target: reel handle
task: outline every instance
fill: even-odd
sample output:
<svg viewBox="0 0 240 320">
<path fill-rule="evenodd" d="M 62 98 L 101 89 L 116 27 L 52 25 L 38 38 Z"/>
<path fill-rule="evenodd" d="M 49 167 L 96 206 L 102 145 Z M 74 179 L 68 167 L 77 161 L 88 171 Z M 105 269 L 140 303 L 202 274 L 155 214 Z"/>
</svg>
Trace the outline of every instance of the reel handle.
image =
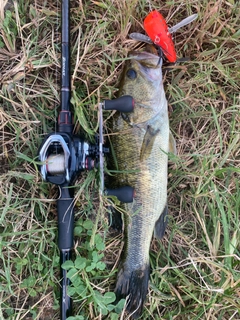
<svg viewBox="0 0 240 320">
<path fill-rule="evenodd" d="M 118 200 L 125 203 L 129 203 L 133 202 L 133 200 L 135 196 L 135 189 L 130 186 L 124 186 L 117 189 L 107 189 L 105 190 L 105 194 L 108 196 L 116 196 Z"/>
<path fill-rule="evenodd" d="M 103 122 L 102 115 L 102 109 L 107 110 L 115 110 L 120 112 L 125 113 L 133 112 L 134 108 L 134 100 L 132 96 L 128 95 L 124 95 L 116 99 L 110 100 L 104 100 L 102 104 L 101 102 L 99 105 L 99 120 L 100 118 L 99 125 L 99 129 L 100 143 L 99 150 L 102 150 L 103 138 L 102 126 Z M 104 193 L 108 196 L 115 196 L 119 199 L 118 200 L 125 203 L 129 203 L 133 202 L 133 199 L 135 195 L 135 189 L 130 186 L 124 186 L 117 189 L 105 189 Z M 101 151 L 100 156 L 100 163 L 101 189 L 103 193 L 104 185 L 103 161 L 103 154 Z"/>
<path fill-rule="evenodd" d="M 110 100 L 104 100 L 103 105 L 103 109 L 106 110 L 116 110 L 122 112 L 132 112 L 134 109 L 134 99 L 129 95 L 124 95 L 126 96 L 122 96 L 116 99 Z"/>
</svg>

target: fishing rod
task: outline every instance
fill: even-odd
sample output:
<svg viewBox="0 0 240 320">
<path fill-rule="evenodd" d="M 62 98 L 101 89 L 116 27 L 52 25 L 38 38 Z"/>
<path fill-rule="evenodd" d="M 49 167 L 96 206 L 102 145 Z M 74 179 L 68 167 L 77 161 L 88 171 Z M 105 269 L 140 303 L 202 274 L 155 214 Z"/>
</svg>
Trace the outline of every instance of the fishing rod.
<svg viewBox="0 0 240 320">
<path fill-rule="evenodd" d="M 103 158 L 104 154 L 110 151 L 103 145 L 102 116 L 102 110 L 117 110 L 121 112 L 133 112 L 134 102 L 131 96 L 123 96 L 117 99 L 111 100 L 106 100 L 99 104 L 100 119 L 99 128 L 99 135 L 95 144 L 90 144 L 82 137 L 78 136 L 73 133 L 73 125 L 70 98 L 71 100 L 71 79 L 70 56 L 70 4 L 69 0 L 62 0 L 61 7 L 61 80 L 60 107 L 57 122 L 59 130 L 46 135 L 39 149 L 38 156 L 40 162 L 39 169 L 44 181 L 51 183 L 59 187 L 59 197 L 57 201 L 58 237 L 58 246 L 60 254 L 60 268 L 61 272 L 60 291 L 60 319 L 63 320 L 72 315 L 72 300 L 67 293 L 67 288 L 70 282 L 67 276 L 67 271 L 62 268 L 62 264 L 72 258 L 72 250 L 74 243 L 74 190 L 73 185 L 80 172 L 99 167 L 101 184 L 100 188 L 102 193 L 116 196 L 120 201 L 127 202 L 133 201 L 133 189 L 129 186 L 123 187 L 119 189 L 109 190 L 104 190 Z"/>
</svg>

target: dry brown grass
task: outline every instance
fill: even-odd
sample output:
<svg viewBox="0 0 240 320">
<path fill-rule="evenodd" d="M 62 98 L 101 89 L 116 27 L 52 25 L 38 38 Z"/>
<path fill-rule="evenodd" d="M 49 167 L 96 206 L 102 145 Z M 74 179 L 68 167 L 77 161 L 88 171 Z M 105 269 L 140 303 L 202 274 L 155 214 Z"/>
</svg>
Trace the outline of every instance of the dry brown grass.
<svg viewBox="0 0 240 320">
<path fill-rule="evenodd" d="M 148 298 L 142 319 L 223 319 L 240 319 L 239 259 L 239 171 L 239 134 L 240 109 L 239 99 L 240 79 L 239 4 L 235 1 L 177 1 L 171 2 L 151 1 L 152 6 L 160 10 L 171 26 L 192 13 L 198 13 L 198 20 L 176 33 L 174 39 L 179 57 L 186 56 L 191 58 L 189 62 L 171 67 L 166 76 L 165 87 L 169 102 L 171 127 L 177 142 L 178 157 L 172 157 L 169 167 L 169 201 L 170 221 L 166 236 L 162 242 L 153 241 L 151 255 L 152 274 Z M 35 163 L 38 148 L 44 135 L 54 129 L 59 97 L 59 13 L 60 4 L 34 0 L 13 2 L 0 0 L 0 103 L 1 162 L 0 201 L 1 205 L 0 222 L 0 319 L 58 319 L 58 253 L 55 242 L 56 228 L 56 216 L 55 201 L 58 192 L 54 187 L 43 183 Z M 83 126 L 89 139 L 97 129 L 97 104 L 100 100 L 114 97 L 117 92 L 118 84 L 125 58 L 130 50 L 138 48 L 139 44 L 127 38 L 128 33 L 134 31 L 143 32 L 142 22 L 149 9 L 147 1 L 128 1 L 111 0 L 102 2 L 92 1 L 71 1 L 72 73 L 73 104 L 75 108 L 75 133 L 81 132 Z M 101 224 L 97 231 L 107 238 L 104 260 L 108 268 L 102 281 L 88 280 L 102 293 L 114 287 L 116 266 L 122 246 L 121 235 L 106 234 L 106 220 Z M 83 174 L 77 182 L 76 195 L 76 221 L 82 216 L 93 217 L 99 205 L 95 174 Z M 84 312 L 85 319 L 104 319 L 96 311 L 94 304 L 86 299 L 76 304 L 76 312 Z M 82 242 L 81 238 L 76 238 L 76 253 Z M 104 113 L 105 120 L 109 117 L 110 113 Z"/>
</svg>

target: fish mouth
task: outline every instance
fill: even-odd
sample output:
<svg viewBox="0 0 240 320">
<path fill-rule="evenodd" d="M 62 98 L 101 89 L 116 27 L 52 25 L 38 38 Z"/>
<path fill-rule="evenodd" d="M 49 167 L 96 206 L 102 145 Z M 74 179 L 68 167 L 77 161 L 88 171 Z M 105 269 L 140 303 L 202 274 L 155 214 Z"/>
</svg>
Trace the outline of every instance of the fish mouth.
<svg viewBox="0 0 240 320">
<path fill-rule="evenodd" d="M 143 66 L 150 68 L 154 68 L 161 67 L 162 65 L 163 59 L 157 55 L 146 51 L 141 52 L 137 51 L 132 51 L 130 54 L 130 58 L 135 60 L 137 61 Z"/>
<path fill-rule="evenodd" d="M 138 65 L 138 68 L 140 72 L 148 81 L 153 82 L 158 81 L 162 81 L 162 58 L 157 55 L 150 52 L 145 51 L 141 52 L 136 51 L 130 53 L 130 58 L 132 62 L 133 60 L 133 64 Z"/>
</svg>

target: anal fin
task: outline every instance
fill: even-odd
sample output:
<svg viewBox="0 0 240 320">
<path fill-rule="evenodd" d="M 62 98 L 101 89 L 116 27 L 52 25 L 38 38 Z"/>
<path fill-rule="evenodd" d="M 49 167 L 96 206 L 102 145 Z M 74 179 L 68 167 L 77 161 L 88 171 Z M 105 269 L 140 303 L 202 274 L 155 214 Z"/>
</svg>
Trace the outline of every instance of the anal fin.
<svg viewBox="0 0 240 320">
<path fill-rule="evenodd" d="M 110 206 L 108 207 L 109 211 L 108 216 L 109 222 L 109 226 L 114 229 L 118 231 L 122 231 L 123 227 L 122 217 L 121 212 L 117 210 L 117 209 L 112 206 Z"/>
<path fill-rule="evenodd" d="M 168 209 L 167 205 L 166 205 L 163 211 L 158 219 L 155 224 L 154 235 L 156 238 L 161 239 L 163 238 L 167 225 L 168 221 L 168 216 L 167 218 L 168 213 Z"/>
</svg>

